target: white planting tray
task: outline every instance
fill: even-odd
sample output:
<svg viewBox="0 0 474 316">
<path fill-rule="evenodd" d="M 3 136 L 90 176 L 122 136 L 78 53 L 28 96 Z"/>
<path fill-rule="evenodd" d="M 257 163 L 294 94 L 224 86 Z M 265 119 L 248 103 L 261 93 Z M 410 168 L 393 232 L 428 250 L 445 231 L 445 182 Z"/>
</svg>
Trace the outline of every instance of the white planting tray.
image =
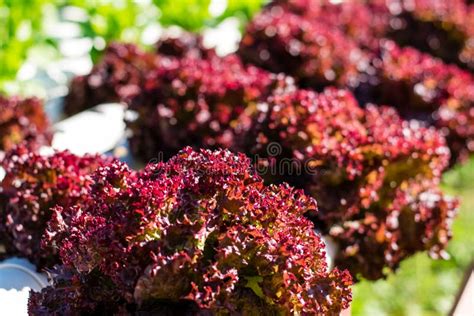
<svg viewBox="0 0 474 316">
<path fill-rule="evenodd" d="M 80 155 L 88 153 L 104 153 L 113 149 L 120 141 L 123 138 L 125 130 L 124 117 L 125 105 L 118 103 L 109 103 L 100 105 L 59 122 L 55 126 L 55 132 L 52 145 L 53 148 L 59 150 L 68 150 L 75 154 Z"/>
<path fill-rule="evenodd" d="M 36 272 L 36 267 L 25 259 L 11 258 L 0 263 L 0 298 L 1 314 L 14 316 L 19 315 L 27 315 L 27 306 L 30 288 L 31 289 L 38 291 L 45 287 L 48 283 L 46 275 Z"/>
</svg>

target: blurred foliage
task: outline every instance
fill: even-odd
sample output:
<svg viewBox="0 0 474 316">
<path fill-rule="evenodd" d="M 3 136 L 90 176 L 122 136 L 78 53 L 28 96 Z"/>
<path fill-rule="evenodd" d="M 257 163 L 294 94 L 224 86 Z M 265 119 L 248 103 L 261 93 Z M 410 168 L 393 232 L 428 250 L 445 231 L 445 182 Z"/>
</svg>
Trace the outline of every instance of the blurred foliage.
<svg viewBox="0 0 474 316">
<path fill-rule="evenodd" d="M 439 260 L 432 260 L 425 254 L 420 254 L 403 262 L 399 271 L 387 279 L 374 282 L 364 281 L 355 286 L 353 308 L 353 315 L 375 315 L 379 316 L 390 315 L 421 315 L 425 316 L 438 315 L 447 315 L 451 309 L 452 305 L 461 285 L 466 270 L 474 259 L 474 235 L 471 228 L 474 223 L 474 158 L 465 165 L 457 167 L 446 174 L 444 180 L 444 189 L 447 193 L 460 196 L 462 204 L 458 217 L 454 222 L 453 228 L 454 236 L 448 248 L 451 259 L 445 261 Z"/>
<path fill-rule="evenodd" d="M 133 0 L 120 0 L 116 1 L 108 0 L 92 0 L 88 1 L 80 0 L 64 0 L 60 1 L 56 1 L 61 16 L 64 20 L 78 24 L 80 28 L 80 37 L 89 38 L 93 40 L 93 45 L 91 49 L 91 56 L 94 63 L 107 43 L 114 40 L 121 40 L 129 42 L 142 43 L 142 36 L 144 31 L 151 25 L 158 22 L 158 9 L 150 3 Z M 69 17 L 65 14 L 68 10 L 74 12 L 76 17 Z"/>
<path fill-rule="evenodd" d="M 237 17 L 243 25 L 251 18 L 253 14 L 259 10 L 266 0 L 196 0 L 181 1 L 171 0 L 153 0 L 161 12 L 160 22 L 164 26 L 178 25 L 187 30 L 192 31 L 201 31 L 205 26 L 214 27 L 225 19 L 231 17 Z"/>
<path fill-rule="evenodd" d="M 45 37 L 42 31 L 43 27 L 44 6 L 49 2 L 46 0 L 25 0 L 21 1 L 13 0 L 0 0 L 0 83 L 13 79 L 25 59 L 26 59 L 29 48 L 35 44 L 39 44 L 43 45 L 49 43 L 54 45 L 54 42 Z"/>
<path fill-rule="evenodd" d="M 220 21 L 230 17 L 238 17 L 241 21 L 242 32 L 243 28 L 247 23 L 253 16 L 254 14 L 260 10 L 262 6 L 268 2 L 267 0 L 228 0 L 226 9 L 220 17 Z"/>
<path fill-rule="evenodd" d="M 179 25 L 188 30 L 197 31 L 200 29 L 211 20 L 211 14 L 209 11 L 209 6 L 212 0 L 191 0 L 180 2 L 182 1 L 164 0 L 152 0 L 160 8 L 161 14 L 160 21 L 164 26 L 175 25 Z"/>
<path fill-rule="evenodd" d="M 0 0 L 0 65 L 0 91 L 4 90 L 6 84 L 15 80 L 18 71 L 31 54 L 32 48 L 38 54 L 38 47 L 47 47 L 56 49 L 58 59 L 63 55 L 60 46 L 61 37 L 56 34 L 63 24 L 73 24 L 79 27 L 79 33 L 77 37 L 91 40 L 90 54 L 93 61 L 97 59 L 107 43 L 113 40 L 120 40 L 142 44 L 151 44 L 144 36 L 146 32 L 158 33 L 160 25 L 165 27 L 175 25 L 190 31 L 199 31 L 206 27 L 214 27 L 228 17 L 237 17 L 243 25 L 263 4 L 266 0 L 110 0 Z M 152 39 L 160 34 L 151 34 Z"/>
</svg>

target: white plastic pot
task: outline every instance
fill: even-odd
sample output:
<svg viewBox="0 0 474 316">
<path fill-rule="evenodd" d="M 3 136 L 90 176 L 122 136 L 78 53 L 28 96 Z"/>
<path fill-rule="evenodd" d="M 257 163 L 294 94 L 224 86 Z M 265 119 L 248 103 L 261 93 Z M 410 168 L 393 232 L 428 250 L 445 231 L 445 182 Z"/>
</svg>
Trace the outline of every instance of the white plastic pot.
<svg viewBox="0 0 474 316">
<path fill-rule="evenodd" d="M 47 286 L 48 283 L 46 275 L 41 273 L 36 272 L 35 266 L 25 259 L 15 258 L 10 258 L 0 263 L 0 298 L 1 314 L 14 316 L 27 315 L 27 305 L 30 289 L 38 291 Z"/>
</svg>

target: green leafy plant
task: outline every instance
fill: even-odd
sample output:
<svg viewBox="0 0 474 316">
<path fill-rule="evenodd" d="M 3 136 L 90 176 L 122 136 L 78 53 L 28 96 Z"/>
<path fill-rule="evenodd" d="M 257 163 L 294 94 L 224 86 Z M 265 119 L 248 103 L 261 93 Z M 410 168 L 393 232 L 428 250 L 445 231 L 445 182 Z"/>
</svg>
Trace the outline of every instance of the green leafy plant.
<svg viewBox="0 0 474 316">
<path fill-rule="evenodd" d="M 225 19 L 234 16 L 240 19 L 242 27 L 263 4 L 266 0 L 228 0 L 223 7 L 218 8 L 209 0 L 174 1 L 168 0 L 154 0 L 151 4 L 143 1 L 123 0 L 116 1 L 104 0 L 94 0 L 90 1 L 76 0 L 27 0 L 23 1 L 5 0 L 0 0 L 0 67 L 0 91 L 5 91 L 8 84 L 14 83 L 18 72 L 33 49 L 47 46 L 56 56 L 61 57 L 58 38 L 46 31 L 45 24 L 54 20 L 71 23 L 79 26 L 79 38 L 90 38 L 93 44 L 89 53 L 94 62 L 101 56 L 107 43 L 114 40 L 121 40 L 141 44 L 149 44 L 144 38 L 144 34 L 151 26 L 160 24 L 165 27 L 176 25 L 186 30 L 193 31 L 199 31 L 208 26 L 212 27 L 217 25 Z M 80 12 L 78 16 L 72 18 L 63 13 L 72 8 L 76 13 Z M 45 54 L 43 49 L 39 54 Z M 156 34 L 151 34 L 153 39 Z"/>
<path fill-rule="evenodd" d="M 240 19 L 242 24 L 248 21 L 255 13 L 259 11 L 263 4 L 268 1 L 262 0 L 235 0 L 221 1 L 201 0 L 178 1 L 172 0 L 155 0 L 153 1 L 161 11 L 160 23 L 165 26 L 177 25 L 189 31 L 197 31 L 201 30 L 206 26 L 215 26 L 227 18 L 232 17 L 236 17 Z M 220 8 L 215 6 L 215 4 L 221 4 L 222 2 L 225 5 Z"/>
<path fill-rule="evenodd" d="M 130 0 L 113 1 L 101 0 L 86 1 L 78 0 L 66 0 L 59 5 L 60 9 L 64 9 L 71 6 L 81 10 L 85 13 L 85 18 L 79 21 L 78 24 L 81 30 L 81 36 L 95 40 L 95 45 L 93 45 L 90 53 L 93 60 L 95 62 L 105 48 L 105 44 L 114 40 L 123 40 L 137 43 L 141 42 L 143 33 L 150 24 L 158 22 L 158 9 L 153 5 Z"/>
<path fill-rule="evenodd" d="M 34 45 L 50 44 L 54 44 L 54 42 L 45 38 L 42 31 L 43 25 L 43 6 L 49 2 L 46 0 L 27 0 L 23 1 L 7 0 L 0 0 L 0 91 L 4 89 L 4 85 L 15 78 L 17 72 L 26 58 L 30 47 Z"/>
</svg>

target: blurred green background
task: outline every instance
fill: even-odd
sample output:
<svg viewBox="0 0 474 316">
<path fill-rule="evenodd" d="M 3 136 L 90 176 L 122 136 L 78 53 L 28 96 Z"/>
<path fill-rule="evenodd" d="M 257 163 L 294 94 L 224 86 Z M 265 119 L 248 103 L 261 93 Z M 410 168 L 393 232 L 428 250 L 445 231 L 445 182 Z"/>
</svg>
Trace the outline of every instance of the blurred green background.
<svg viewBox="0 0 474 316">
<path fill-rule="evenodd" d="M 64 39 L 73 37 L 82 40 L 88 47 L 90 57 L 95 62 L 108 41 L 116 40 L 134 42 L 143 46 L 150 45 L 159 33 L 161 28 L 176 25 L 186 30 L 198 32 L 210 27 L 214 27 L 228 18 L 237 19 L 241 27 L 262 5 L 265 0 L 188 0 L 184 1 L 170 0 L 0 0 L 0 91 L 12 93 L 23 92 L 21 67 L 25 65 L 25 61 L 31 61 L 35 64 L 42 64 L 64 57 Z"/>
<path fill-rule="evenodd" d="M 0 0 L 0 90 L 9 93 L 32 93 L 29 85 L 24 79 L 29 63 L 39 65 L 48 63 L 65 57 L 67 50 L 63 42 L 64 38 L 73 38 L 85 42 L 87 49 L 86 53 L 92 61 L 97 60 L 105 46 L 110 40 L 123 40 L 137 43 L 143 46 L 151 45 L 158 35 L 160 28 L 175 25 L 190 31 L 201 31 L 206 28 L 215 27 L 228 18 L 237 19 L 241 29 L 252 15 L 258 11 L 266 0 L 134 0 L 93 0 L 89 1 L 75 0 L 59 0 L 55 1 L 39 0 Z M 353 315 L 446 315 L 451 308 L 466 269 L 474 258 L 474 235 L 471 230 L 474 223 L 474 159 L 467 164 L 456 168 L 445 175 L 444 182 L 445 191 L 462 198 L 462 207 L 459 215 L 454 224 L 454 237 L 448 250 L 452 258 L 446 261 L 433 261 L 424 253 L 403 262 L 399 271 L 387 279 L 376 282 L 362 282 L 355 286 L 353 308 Z"/>
</svg>

